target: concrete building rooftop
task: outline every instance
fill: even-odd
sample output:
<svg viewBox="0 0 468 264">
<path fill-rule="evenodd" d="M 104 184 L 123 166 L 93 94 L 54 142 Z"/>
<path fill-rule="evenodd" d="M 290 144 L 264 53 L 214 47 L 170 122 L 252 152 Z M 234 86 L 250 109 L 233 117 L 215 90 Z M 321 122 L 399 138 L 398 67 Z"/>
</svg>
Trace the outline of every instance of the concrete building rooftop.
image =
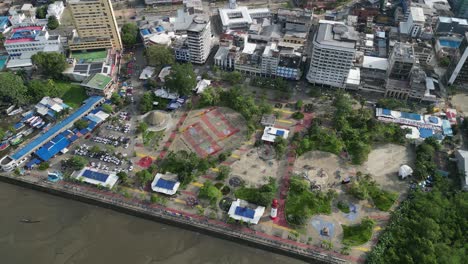
<svg viewBox="0 0 468 264">
<path fill-rule="evenodd" d="M 101 73 L 98 73 L 91 76 L 82 83 L 82 85 L 96 89 L 103 90 L 111 81 L 112 83 L 112 79 L 111 77 Z"/>
<path fill-rule="evenodd" d="M 344 23 L 340 22 L 321 20 L 319 28 L 315 38 L 315 41 L 321 44 L 326 45 L 337 46 L 335 47 L 351 48 L 351 49 L 355 48 L 356 42 L 358 39 L 358 35 L 354 28 L 344 25 Z"/>
<path fill-rule="evenodd" d="M 423 8 L 419 7 L 410 6 L 410 14 L 412 18 L 413 22 L 420 22 L 424 23 L 425 21 L 424 11 Z"/>
</svg>

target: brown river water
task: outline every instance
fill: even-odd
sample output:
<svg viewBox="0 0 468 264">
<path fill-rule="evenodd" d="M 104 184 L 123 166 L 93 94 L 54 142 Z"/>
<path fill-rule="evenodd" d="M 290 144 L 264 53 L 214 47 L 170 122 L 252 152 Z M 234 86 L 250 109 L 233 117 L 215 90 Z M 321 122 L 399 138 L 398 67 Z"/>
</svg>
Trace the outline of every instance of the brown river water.
<svg viewBox="0 0 468 264">
<path fill-rule="evenodd" d="M 108 264 L 187 264 L 278 264 L 282 263 L 293 264 L 305 263 L 294 259 L 193 232 L 123 214 L 110 210 L 3 183 L 0 183 L 0 264 Z M 39 220 L 39 223 L 21 223 L 21 219 Z"/>
</svg>

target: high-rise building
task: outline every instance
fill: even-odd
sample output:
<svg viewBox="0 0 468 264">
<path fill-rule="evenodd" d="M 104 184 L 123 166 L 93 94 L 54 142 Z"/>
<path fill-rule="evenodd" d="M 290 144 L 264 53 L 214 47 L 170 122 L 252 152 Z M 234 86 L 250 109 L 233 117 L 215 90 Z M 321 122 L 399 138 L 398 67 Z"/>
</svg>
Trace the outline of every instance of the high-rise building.
<svg viewBox="0 0 468 264">
<path fill-rule="evenodd" d="M 309 71 L 307 75 L 307 79 L 310 83 L 317 84 L 328 85 L 333 87 L 344 88 L 347 77 L 351 68 L 352 68 L 356 50 L 356 42 L 358 38 L 357 33 L 354 29 L 345 25 L 341 22 L 327 21 L 324 20 L 320 22 L 319 28 L 313 39 L 313 45 L 311 62 Z"/>
<path fill-rule="evenodd" d="M 468 32 L 466 32 L 464 38 L 460 44 L 458 51 L 454 59 L 450 65 L 447 70 L 447 83 L 450 85 L 454 84 L 460 86 L 464 87 L 468 87 Z"/>
<path fill-rule="evenodd" d="M 69 41 L 69 46 L 70 50 L 83 50 L 102 49 L 113 48 L 117 50 L 122 50 L 122 44 L 117 24 L 112 7 L 111 0 L 71 0 L 67 3 L 69 4 L 77 34 Z"/>
<path fill-rule="evenodd" d="M 209 56 L 212 46 L 212 41 L 211 24 L 209 18 L 202 15 L 196 15 L 193 19 L 193 21 L 190 25 L 187 30 L 187 38 L 190 57 L 190 62 L 197 64 L 204 64 Z"/>
<path fill-rule="evenodd" d="M 468 18 L 468 0 L 458 0 L 454 1 L 451 2 L 453 2 L 452 9 L 456 15 L 457 17 Z"/>
<path fill-rule="evenodd" d="M 416 62 L 416 58 L 414 53 L 414 49 L 412 45 L 398 42 L 395 45 L 389 57 L 389 65 L 387 73 L 387 77 L 391 79 L 402 80 L 409 80 L 412 68 Z"/>
</svg>

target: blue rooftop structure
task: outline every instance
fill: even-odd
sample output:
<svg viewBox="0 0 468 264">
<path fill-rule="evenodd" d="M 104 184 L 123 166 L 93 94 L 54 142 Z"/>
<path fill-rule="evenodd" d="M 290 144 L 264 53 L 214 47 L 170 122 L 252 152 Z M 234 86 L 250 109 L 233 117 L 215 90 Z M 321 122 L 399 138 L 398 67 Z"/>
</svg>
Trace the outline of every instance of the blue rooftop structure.
<svg viewBox="0 0 468 264">
<path fill-rule="evenodd" d="M 143 36 L 145 36 L 150 34 L 150 31 L 147 29 L 144 29 L 140 30 L 140 31 Z"/>
<path fill-rule="evenodd" d="M 433 136 L 433 130 L 431 129 L 424 128 L 420 128 L 419 131 L 420 133 L 420 137 L 423 138 L 428 138 L 432 136 Z"/>
<path fill-rule="evenodd" d="M 44 146 L 38 149 L 35 153 L 36 157 L 37 155 L 41 160 L 46 161 L 50 160 L 50 158 L 51 158 L 57 154 L 62 150 L 70 145 L 71 143 L 67 138 L 63 137 L 57 142 L 54 142 L 54 144 L 47 148 Z"/>
<path fill-rule="evenodd" d="M 454 40 L 443 39 L 439 39 L 439 44 L 442 46 L 453 48 L 458 48 L 460 46 L 461 42 Z"/>
<path fill-rule="evenodd" d="M 391 115 L 391 110 L 389 109 L 382 109 L 382 114 L 387 115 Z"/>
<path fill-rule="evenodd" d="M 107 180 L 109 176 L 110 175 L 94 171 L 89 170 L 85 170 L 82 175 L 84 177 L 105 183 Z"/>
<path fill-rule="evenodd" d="M 276 133 L 277 136 L 284 136 L 285 132 L 284 130 L 277 130 Z"/>
<path fill-rule="evenodd" d="M 39 164 L 41 161 L 38 159 L 35 158 L 31 160 L 25 165 L 26 167 L 26 168 L 30 169 L 37 164 Z"/>
<path fill-rule="evenodd" d="M 175 186 L 176 182 L 172 181 L 170 181 L 163 179 L 159 179 L 155 185 L 157 187 L 169 190 L 173 190 L 174 186 Z"/>
<path fill-rule="evenodd" d="M 240 216 L 248 218 L 253 219 L 255 214 L 255 210 L 253 210 L 249 208 L 243 207 L 239 207 L 239 206 L 235 208 L 235 214 Z"/>
<path fill-rule="evenodd" d="M 447 120 L 443 120 L 442 123 L 443 134 L 447 136 L 453 136 L 453 130 L 452 130 L 450 122 Z"/>
<path fill-rule="evenodd" d="M 97 96 L 93 96 L 85 100 L 84 104 L 73 113 L 51 128 L 46 132 L 37 137 L 15 153 L 11 155 L 11 159 L 19 160 L 36 148 L 42 144 L 54 135 L 65 128 L 67 128 L 75 122 L 79 118 L 88 111 L 96 104 L 103 99 L 103 97 Z"/>
<path fill-rule="evenodd" d="M 421 115 L 414 113 L 401 112 L 401 117 L 404 118 L 413 120 L 418 121 L 422 120 L 421 119 Z"/>
<path fill-rule="evenodd" d="M 3 31 L 7 26 L 8 28 L 9 18 L 8 16 L 7 16 L 0 16 L 0 32 L 4 32 Z"/>
</svg>

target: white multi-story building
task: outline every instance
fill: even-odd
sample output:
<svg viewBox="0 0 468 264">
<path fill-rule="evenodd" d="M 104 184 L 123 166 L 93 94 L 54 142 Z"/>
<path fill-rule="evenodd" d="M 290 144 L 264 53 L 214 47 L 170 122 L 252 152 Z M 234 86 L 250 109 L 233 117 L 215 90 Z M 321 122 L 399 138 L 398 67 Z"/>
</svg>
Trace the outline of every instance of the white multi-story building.
<svg viewBox="0 0 468 264">
<path fill-rule="evenodd" d="M 211 24 L 208 17 L 201 15 L 196 15 L 193 19 L 193 21 L 187 30 L 187 36 L 188 46 L 190 54 L 190 62 L 198 64 L 204 64 L 208 57 L 210 53 L 212 46 L 212 41 Z"/>
<path fill-rule="evenodd" d="M 425 23 L 425 18 L 423 8 L 411 6 L 410 9 L 410 14 L 407 21 L 409 31 L 409 35 L 413 38 L 417 38 L 422 31 L 423 28 Z"/>
<path fill-rule="evenodd" d="M 20 27 L 12 30 L 12 35 L 4 42 L 4 46 L 10 57 L 7 68 L 25 67 L 32 66 L 31 57 L 38 52 L 63 52 L 63 47 L 59 35 L 49 35 L 48 31 L 45 30 L 43 26 L 32 26 L 28 27 Z"/>
<path fill-rule="evenodd" d="M 352 28 L 347 26 L 340 22 L 321 20 L 320 23 L 319 28 L 313 39 L 313 46 L 311 62 L 307 78 L 308 81 L 313 84 L 317 84 L 328 85 L 333 87 L 344 88 L 346 79 L 353 65 L 353 61 L 355 56 L 357 35 L 356 31 Z"/>
<path fill-rule="evenodd" d="M 267 18 L 271 17 L 271 11 L 267 8 L 250 9 L 244 6 L 237 7 L 237 5 L 230 5 L 230 8 L 220 8 L 219 13 L 224 30 L 235 29 L 248 28 L 252 24 L 255 19 Z"/>
</svg>

